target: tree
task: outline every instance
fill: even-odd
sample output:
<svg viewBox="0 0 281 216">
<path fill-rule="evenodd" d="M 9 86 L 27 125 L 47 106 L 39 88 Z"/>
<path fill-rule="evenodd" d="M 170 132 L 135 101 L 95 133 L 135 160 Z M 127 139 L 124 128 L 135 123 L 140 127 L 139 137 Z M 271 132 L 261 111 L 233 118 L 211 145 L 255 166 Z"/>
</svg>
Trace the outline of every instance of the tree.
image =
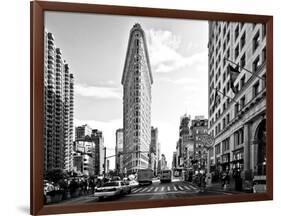
<svg viewBox="0 0 281 216">
<path fill-rule="evenodd" d="M 47 171 L 45 177 L 45 179 L 51 181 L 55 183 L 57 183 L 61 180 L 69 177 L 67 173 L 68 172 L 63 171 L 65 170 L 59 169 L 54 169 Z"/>
</svg>

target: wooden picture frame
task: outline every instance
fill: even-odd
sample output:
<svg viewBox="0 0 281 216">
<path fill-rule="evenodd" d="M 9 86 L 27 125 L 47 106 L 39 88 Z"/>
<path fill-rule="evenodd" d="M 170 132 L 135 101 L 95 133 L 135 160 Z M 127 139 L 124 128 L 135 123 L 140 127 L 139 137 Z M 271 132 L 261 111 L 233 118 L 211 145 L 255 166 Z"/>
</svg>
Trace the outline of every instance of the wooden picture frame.
<svg viewBox="0 0 281 216">
<path fill-rule="evenodd" d="M 31 178 L 30 187 L 30 213 L 35 215 L 40 214 L 51 214 L 70 213 L 102 211 L 150 208 L 180 206 L 206 204 L 241 202 L 269 200 L 273 200 L 273 16 L 240 14 L 198 11 L 194 11 L 135 7 L 112 6 L 89 4 L 69 3 L 55 2 L 35 1 L 30 3 L 30 36 L 30 53 L 31 65 L 30 77 L 31 89 L 30 93 L 31 101 L 30 107 L 31 123 L 31 127 L 30 160 Z M 202 20 L 239 22 L 260 23 L 266 24 L 266 57 L 267 55 L 266 68 L 267 73 L 266 80 L 266 99 L 271 103 L 267 103 L 266 112 L 267 147 L 266 156 L 267 160 L 266 167 L 267 192 L 259 194 L 238 194 L 231 196 L 204 196 L 182 199 L 129 201 L 129 203 L 123 202 L 65 205 L 56 204 L 54 205 L 44 205 L 43 190 L 43 174 L 44 152 L 43 136 L 44 124 L 44 105 L 43 101 L 44 95 L 44 86 L 43 82 L 44 78 L 44 11 L 54 11 L 84 13 L 92 13 L 114 15 L 143 16 L 146 17 L 171 18 Z"/>
</svg>

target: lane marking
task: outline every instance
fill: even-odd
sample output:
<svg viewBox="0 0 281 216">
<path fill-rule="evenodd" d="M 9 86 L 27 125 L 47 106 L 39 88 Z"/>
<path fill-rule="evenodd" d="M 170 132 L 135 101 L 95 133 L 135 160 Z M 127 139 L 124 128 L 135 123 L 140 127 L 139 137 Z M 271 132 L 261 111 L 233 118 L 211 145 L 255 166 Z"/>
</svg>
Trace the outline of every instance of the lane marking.
<svg viewBox="0 0 281 216">
<path fill-rule="evenodd" d="M 175 191 L 179 190 L 174 186 L 173 186 Z"/>
<path fill-rule="evenodd" d="M 164 191 L 165 188 L 163 187 L 162 186 L 161 191 Z"/>
<path fill-rule="evenodd" d="M 156 187 L 154 191 L 155 192 L 160 188 Z"/>
<path fill-rule="evenodd" d="M 170 187 L 168 185 L 168 191 L 170 191 Z"/>
</svg>

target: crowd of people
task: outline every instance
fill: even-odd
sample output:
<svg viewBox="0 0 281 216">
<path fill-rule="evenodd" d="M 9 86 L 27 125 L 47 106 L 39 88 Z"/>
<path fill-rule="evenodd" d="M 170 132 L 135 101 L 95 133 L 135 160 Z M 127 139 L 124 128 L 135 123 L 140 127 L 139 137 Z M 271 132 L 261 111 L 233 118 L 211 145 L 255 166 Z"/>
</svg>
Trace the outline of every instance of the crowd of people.
<svg viewBox="0 0 281 216">
<path fill-rule="evenodd" d="M 59 197 L 60 201 L 76 197 L 85 195 L 94 194 L 95 190 L 95 187 L 99 187 L 108 181 L 110 181 L 106 178 L 96 177 L 72 177 L 68 178 L 62 179 L 55 183 L 50 181 L 45 180 L 44 183 L 44 193 L 45 203 L 56 202 L 58 198 L 54 199 L 55 198 L 51 199 L 51 197 Z"/>
<path fill-rule="evenodd" d="M 228 169 L 220 172 L 218 171 L 214 171 L 208 174 L 205 173 L 207 172 L 202 171 L 188 172 L 186 178 L 186 180 L 193 183 L 199 187 L 201 192 L 205 191 L 207 185 L 209 185 L 215 183 L 220 183 L 222 189 L 226 189 L 230 187 L 232 181 L 234 184 L 234 188 L 237 192 L 242 190 L 242 181 L 241 174 L 239 169 L 233 169 L 231 174 Z"/>
</svg>

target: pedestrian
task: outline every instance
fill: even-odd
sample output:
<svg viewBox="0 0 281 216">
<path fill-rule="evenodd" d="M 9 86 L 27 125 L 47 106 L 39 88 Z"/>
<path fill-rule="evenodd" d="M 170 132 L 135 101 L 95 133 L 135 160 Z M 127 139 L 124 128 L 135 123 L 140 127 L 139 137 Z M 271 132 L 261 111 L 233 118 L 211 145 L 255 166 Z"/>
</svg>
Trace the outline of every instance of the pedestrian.
<svg viewBox="0 0 281 216">
<path fill-rule="evenodd" d="M 221 176 L 222 186 L 222 188 L 224 188 L 226 183 L 226 175 L 225 171 L 224 171 Z"/>
</svg>

